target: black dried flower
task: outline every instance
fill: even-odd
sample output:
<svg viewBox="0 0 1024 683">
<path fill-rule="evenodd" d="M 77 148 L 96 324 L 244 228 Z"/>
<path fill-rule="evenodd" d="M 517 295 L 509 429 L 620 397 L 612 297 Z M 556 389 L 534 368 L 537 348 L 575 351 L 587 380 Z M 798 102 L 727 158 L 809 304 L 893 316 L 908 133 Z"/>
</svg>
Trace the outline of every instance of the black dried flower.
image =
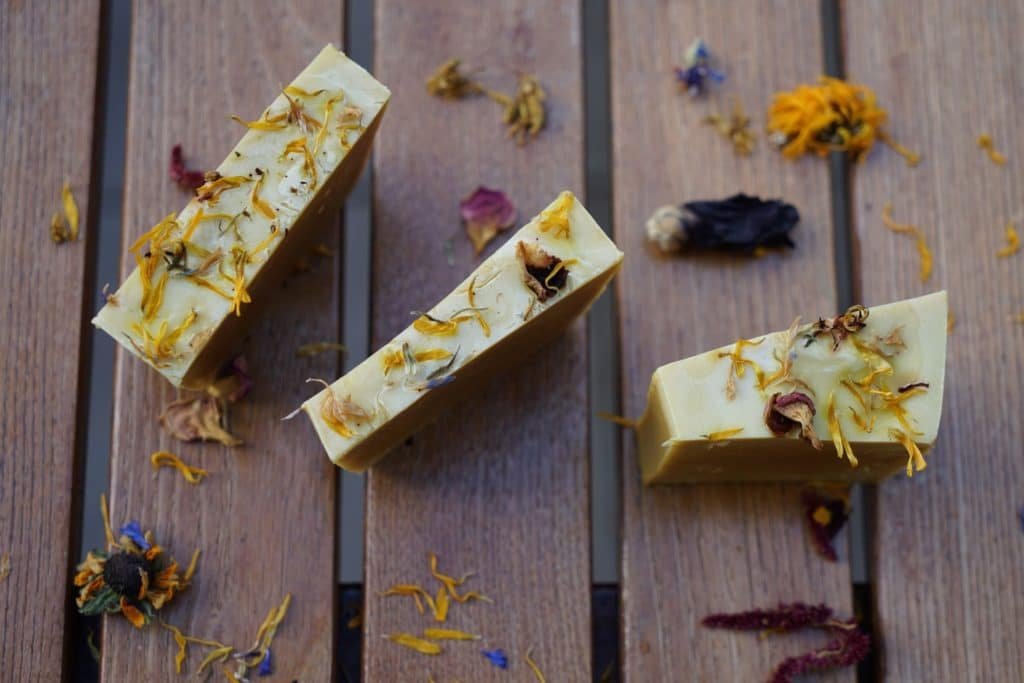
<svg viewBox="0 0 1024 683">
<path fill-rule="evenodd" d="M 684 203 L 681 208 L 661 207 L 646 224 L 648 239 L 657 243 L 661 251 L 670 252 L 684 249 L 725 251 L 754 255 L 763 249 L 796 247 L 789 234 L 799 221 L 799 212 L 794 206 L 781 200 L 766 200 L 740 193 L 722 200 L 703 200 Z"/>
</svg>

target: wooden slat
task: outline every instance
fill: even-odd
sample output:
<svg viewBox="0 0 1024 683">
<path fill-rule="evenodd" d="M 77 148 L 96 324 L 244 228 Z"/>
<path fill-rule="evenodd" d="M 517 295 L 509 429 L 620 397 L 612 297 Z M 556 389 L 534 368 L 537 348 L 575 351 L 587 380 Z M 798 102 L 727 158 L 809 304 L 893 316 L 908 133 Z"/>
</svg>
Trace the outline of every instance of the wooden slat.
<svg viewBox="0 0 1024 683">
<path fill-rule="evenodd" d="M 817 4 L 804 2 L 676 3 L 615 1 L 611 5 L 612 100 L 615 234 L 628 259 L 619 280 L 624 409 L 629 416 L 642 414 L 652 370 L 665 363 L 760 333 L 786 328 L 797 313 L 809 318 L 836 308 L 827 163 L 817 159 L 787 163 L 763 138 L 765 114 L 773 92 L 817 77 L 823 65 Z M 764 680 L 778 660 L 807 646 L 794 637 L 759 639 L 701 628 L 699 619 L 710 612 L 735 611 L 793 601 L 826 602 L 845 614 L 851 611 L 847 552 L 836 565 L 818 558 L 809 547 L 802 526 L 798 486 L 698 486 L 646 489 L 640 483 L 632 435 L 624 435 L 624 497 L 622 596 L 624 674 L 627 681 L 682 680 Z M 764 196 L 780 196 L 796 204 L 803 218 L 795 233 L 796 251 L 755 260 L 691 257 L 664 259 L 645 245 L 644 221 L 656 207 L 688 200 L 723 197 L 740 190 Z M 723 58 L 729 81 L 708 100 L 693 100 L 679 93 L 670 69 L 681 61 L 687 44 L 699 34 Z M 736 158 L 730 145 L 700 121 L 709 113 L 728 111 L 736 95 L 755 118 L 752 127 L 760 139 L 752 158 Z M 851 671 L 834 680 L 853 680 Z"/>
<path fill-rule="evenodd" d="M 0 560 L 9 555 L 11 572 L 0 584 L 0 668 L 5 681 L 59 680 L 64 669 L 65 609 L 72 537 L 72 496 L 79 416 L 77 404 L 83 328 L 83 301 L 92 298 L 86 273 L 93 220 L 92 159 L 100 16 L 99 2 L 0 3 L 0 135 L 4 150 L 0 173 L 0 281 L 4 293 L 0 313 L 0 383 L 7 397 L 0 405 L 0 439 L 5 445 L 0 460 Z M 77 243 L 55 245 L 49 237 L 51 215 L 61 209 L 61 185 L 69 181 L 81 213 L 81 235 Z"/>
<path fill-rule="evenodd" d="M 497 602 L 454 605 L 449 624 L 485 635 L 484 647 L 503 647 L 524 676 L 523 654 L 529 645 L 550 680 L 590 679 L 590 568 L 587 448 L 587 342 L 582 321 L 516 373 L 480 388 L 479 399 L 457 408 L 370 472 L 368 476 L 364 680 L 425 680 L 428 668 L 437 680 L 503 680 L 508 674 L 492 667 L 479 653 L 481 644 L 455 643 L 441 656 L 429 659 L 384 640 L 381 635 L 399 631 L 418 632 L 429 624 L 410 603 L 376 594 L 394 582 L 416 580 L 434 586 L 426 570 L 426 552 L 435 551 L 449 572 L 478 571 L 474 584 Z M 505 190 L 519 207 L 521 223 L 536 213 L 564 188 L 583 193 L 580 6 L 575 2 L 420 2 L 416 0 L 380 0 L 376 12 L 376 51 L 379 76 L 396 94 L 380 137 L 375 168 L 374 349 L 410 323 L 409 310 L 429 307 L 455 286 L 477 263 L 459 225 L 458 200 L 480 184 Z M 456 55 L 464 58 L 486 85 L 511 92 L 518 69 L 537 74 L 550 93 L 550 122 L 537 141 L 522 149 L 504 137 L 499 107 L 483 98 L 454 104 L 428 97 L 423 84 L 431 68 Z M 454 237 L 454 266 L 447 265 L 444 242 Z"/>
<path fill-rule="evenodd" d="M 878 492 L 874 574 L 879 628 L 884 640 L 885 681 L 1018 681 L 1024 679 L 1024 557 L 1018 509 L 1024 501 L 1024 470 L 1020 465 L 1020 444 L 1024 435 L 1019 411 L 1024 396 L 1023 327 L 1011 323 L 1012 314 L 1024 309 L 1022 254 L 1002 260 L 994 254 L 1004 243 L 1004 226 L 1011 217 L 1021 229 L 1024 156 L 1018 117 L 1024 104 L 1024 85 L 1019 66 L 1024 56 L 1018 33 L 1024 21 L 1022 4 L 990 0 L 976 3 L 908 1 L 845 4 L 847 67 L 850 77 L 873 87 L 890 114 L 890 130 L 897 139 L 924 153 L 921 165 L 911 170 L 884 149 L 855 170 L 853 203 L 861 298 L 869 305 L 948 287 L 957 323 L 949 341 L 943 428 L 925 474 L 883 483 Z M 935 275 L 922 285 L 913 241 L 884 230 L 879 210 L 891 200 L 895 218 L 922 226 L 934 253 Z M 995 166 L 975 144 L 977 135 L 989 132 L 1010 160 L 1006 167 Z"/>
<path fill-rule="evenodd" d="M 330 356 L 298 360 L 294 350 L 303 342 L 337 339 L 339 322 L 336 259 L 326 259 L 312 272 L 293 277 L 281 291 L 244 347 L 257 387 L 232 410 L 232 427 L 248 444 L 237 450 L 213 444 L 180 444 L 161 432 L 155 418 L 176 393 L 160 376 L 126 353 L 118 353 L 110 492 L 114 525 L 135 517 L 184 563 L 196 547 L 203 551 L 195 584 L 160 614 L 189 633 L 248 648 L 268 610 L 290 591 L 295 599 L 274 643 L 275 680 L 331 680 L 334 658 L 335 472 L 312 432 L 279 420 L 311 392 L 302 382 L 307 376 L 335 377 L 340 365 Z M 215 167 L 244 131 L 227 117 L 234 112 L 253 119 L 326 43 L 340 44 L 342 25 L 341 3 L 335 0 L 301 3 L 238 0 L 230 2 L 136 3 L 133 16 L 124 238 L 128 242 L 189 198 L 166 177 L 170 146 L 180 142 L 196 167 Z M 173 675 L 174 644 L 166 631 L 137 632 L 120 618 L 107 620 L 102 669 L 106 681 L 145 680 Z M 147 457 L 156 449 L 168 449 L 212 471 L 208 479 L 195 488 L 171 470 L 153 475 Z M 337 245 L 338 219 L 329 217 L 324 224 L 324 242 Z M 193 669 L 202 657 L 194 652 L 187 665 Z M 125 257 L 124 274 L 133 267 L 130 255 Z"/>
</svg>

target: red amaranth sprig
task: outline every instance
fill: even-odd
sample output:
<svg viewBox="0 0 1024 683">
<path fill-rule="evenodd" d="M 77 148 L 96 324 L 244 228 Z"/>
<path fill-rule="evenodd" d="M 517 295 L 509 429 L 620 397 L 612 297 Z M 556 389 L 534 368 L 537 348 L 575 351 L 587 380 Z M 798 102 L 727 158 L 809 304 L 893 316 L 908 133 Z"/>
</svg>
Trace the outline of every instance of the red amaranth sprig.
<svg viewBox="0 0 1024 683">
<path fill-rule="evenodd" d="M 204 173 L 200 171 L 188 169 L 185 164 L 182 148 L 180 144 L 176 144 L 172 149 L 171 154 L 171 159 L 169 165 L 169 174 L 172 180 L 183 189 L 191 191 L 201 186 L 204 182 Z"/>
<path fill-rule="evenodd" d="M 705 627 L 745 631 L 780 632 L 790 632 L 806 628 L 816 628 L 826 631 L 834 638 L 823 648 L 783 660 L 772 673 L 768 683 L 790 683 L 796 676 L 855 665 L 866 657 L 870 649 L 870 636 L 859 630 L 856 620 L 840 620 L 833 618 L 833 610 L 825 605 L 808 605 L 803 603 L 779 604 L 777 609 L 759 609 L 731 614 L 712 614 L 701 620 Z"/>
</svg>

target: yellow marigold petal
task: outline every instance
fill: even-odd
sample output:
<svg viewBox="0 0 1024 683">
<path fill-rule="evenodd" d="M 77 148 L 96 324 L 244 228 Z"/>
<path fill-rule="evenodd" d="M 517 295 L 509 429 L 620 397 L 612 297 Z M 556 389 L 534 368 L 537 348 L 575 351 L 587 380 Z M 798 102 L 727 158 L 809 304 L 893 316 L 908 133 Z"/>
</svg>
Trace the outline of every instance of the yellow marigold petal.
<svg viewBox="0 0 1024 683">
<path fill-rule="evenodd" d="M 69 184 L 65 182 L 62 188 L 62 197 L 64 213 L 65 218 L 69 227 L 69 237 L 72 241 L 77 240 L 79 229 L 79 209 Z"/>
<path fill-rule="evenodd" d="M 188 483 L 195 485 L 200 483 L 204 477 L 208 475 L 208 471 L 197 467 L 190 466 L 185 463 L 176 455 L 167 451 L 156 451 L 150 455 L 151 464 L 154 470 L 158 470 L 162 467 L 169 467 L 175 469 L 181 473 Z"/>
<path fill-rule="evenodd" d="M 597 416 L 602 419 L 627 428 L 633 429 L 637 428 L 638 420 L 628 418 L 605 411 L 598 411 Z"/>
<path fill-rule="evenodd" d="M 450 601 L 445 585 L 443 585 L 439 587 L 436 598 L 434 600 L 434 620 L 441 623 L 446 622 Z"/>
<path fill-rule="evenodd" d="M 131 604 L 124 598 L 121 599 L 120 608 L 121 612 L 128 621 L 136 628 L 141 629 L 146 623 L 145 615 Z"/>
<path fill-rule="evenodd" d="M 1019 252 L 1021 244 L 1019 236 L 1013 223 L 1009 222 L 1006 227 L 1006 233 L 1007 245 L 997 251 L 997 257 L 1007 257 Z"/>
<path fill-rule="evenodd" d="M 422 315 L 414 321 L 413 326 L 415 330 L 425 335 L 444 336 L 452 336 L 457 332 L 458 326 L 458 321 L 454 319 L 446 321 L 442 321 L 430 318 L 425 315 Z"/>
<path fill-rule="evenodd" d="M 183 633 L 176 627 L 167 623 L 161 622 L 162 626 L 171 632 L 178 647 L 178 650 L 175 657 L 175 663 L 176 673 L 181 673 L 183 664 L 187 653 L 187 640 Z"/>
<path fill-rule="evenodd" d="M 475 288 L 476 276 L 474 275 L 467 288 L 467 298 L 469 307 L 476 310 L 475 295 Z M 483 317 L 481 311 L 474 311 L 475 317 L 483 332 L 485 337 L 489 337 L 491 332 L 490 327 Z"/>
<path fill-rule="evenodd" d="M 927 464 L 918 446 L 908 434 L 898 429 L 889 429 L 889 435 L 903 445 L 908 455 L 908 459 L 906 467 L 906 473 L 908 477 L 912 477 L 915 470 L 920 471 L 924 470 Z"/>
<path fill-rule="evenodd" d="M 265 119 L 260 119 L 252 121 L 247 121 L 236 115 L 230 115 L 232 120 L 252 130 L 271 131 L 275 131 L 282 130 L 287 127 L 287 123 L 283 120 L 277 121 L 273 121 Z"/>
<path fill-rule="evenodd" d="M 269 219 L 274 219 L 276 216 L 276 212 L 268 202 L 259 197 L 259 191 L 266 177 L 266 173 L 262 173 L 258 178 L 253 187 L 250 197 L 252 203 L 255 209 Z"/>
<path fill-rule="evenodd" d="M 559 196 L 554 205 L 541 213 L 538 219 L 538 228 L 542 233 L 553 229 L 556 237 L 570 238 L 570 228 L 569 213 L 574 203 L 575 198 L 572 192 L 563 191 Z"/>
<path fill-rule="evenodd" d="M 1005 165 L 1007 162 L 1007 158 L 995 149 L 994 143 L 992 137 L 987 134 L 982 134 L 978 136 L 977 141 L 978 146 L 985 151 L 992 162 L 998 165 Z"/>
<path fill-rule="evenodd" d="M 837 455 L 841 460 L 844 456 L 849 460 L 851 467 L 857 467 L 858 462 L 853 453 L 852 447 L 842 431 L 840 422 L 835 409 L 834 394 L 830 393 L 828 401 L 828 423 L 830 434 L 837 452 Z"/>
<path fill-rule="evenodd" d="M 702 436 L 709 441 L 718 441 L 730 438 L 744 431 L 744 427 L 737 427 L 735 428 L 730 428 L 712 432 Z"/>
<path fill-rule="evenodd" d="M 539 683 L 546 683 L 546 680 L 538 665 L 535 662 L 532 657 L 532 646 L 527 649 L 524 659 Z"/>
<path fill-rule="evenodd" d="M 932 255 L 922 230 L 914 225 L 895 222 L 891 216 L 892 206 L 888 201 L 883 207 L 881 216 L 884 226 L 894 232 L 913 235 L 916 240 L 916 247 L 919 253 L 920 267 L 920 282 L 926 282 L 930 277 L 932 269 Z"/>
<path fill-rule="evenodd" d="M 426 628 L 423 633 L 424 637 L 433 640 L 456 640 L 460 641 L 477 640 L 482 640 L 481 636 L 465 632 L 460 630 L 433 628 Z"/>
<path fill-rule="evenodd" d="M 108 549 L 116 546 L 115 537 L 111 525 L 108 507 L 105 495 L 101 494 L 100 500 L 101 514 L 104 526 L 105 538 Z"/>
<path fill-rule="evenodd" d="M 229 655 L 233 652 L 234 648 L 226 645 L 225 646 L 212 650 L 202 661 L 196 671 L 197 675 L 203 673 L 206 668 L 214 663 L 225 661 Z"/>
<path fill-rule="evenodd" d="M 574 258 L 563 260 L 558 263 L 545 278 L 544 283 L 543 282 L 545 289 L 553 289 L 550 284 L 551 281 L 557 274 L 568 266 L 578 263 L 578 259 Z"/>
<path fill-rule="evenodd" d="M 437 644 L 406 633 L 387 634 L 384 637 L 400 645 L 426 655 L 437 655 L 442 652 L 442 648 Z"/>
</svg>

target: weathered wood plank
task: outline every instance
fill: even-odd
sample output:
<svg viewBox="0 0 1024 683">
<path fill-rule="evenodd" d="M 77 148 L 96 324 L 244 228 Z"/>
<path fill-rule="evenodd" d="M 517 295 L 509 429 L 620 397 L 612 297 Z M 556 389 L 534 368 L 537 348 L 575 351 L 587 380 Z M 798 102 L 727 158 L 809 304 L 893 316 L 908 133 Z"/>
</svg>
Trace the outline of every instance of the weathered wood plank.
<svg viewBox="0 0 1024 683">
<path fill-rule="evenodd" d="M 786 327 L 798 312 L 807 318 L 836 309 L 827 164 L 817 159 L 788 163 L 763 140 L 765 113 L 773 92 L 817 77 L 823 66 L 817 5 L 804 2 L 670 3 L 615 0 L 611 7 L 612 100 L 615 234 L 628 259 L 619 281 L 624 408 L 627 415 L 642 414 L 652 370 L 663 364 L 735 340 Z M 624 620 L 622 654 L 625 680 L 763 680 L 782 657 L 800 652 L 802 644 L 791 637 L 764 640 L 703 629 L 698 621 L 709 612 L 740 610 L 792 601 L 825 602 L 849 614 L 851 595 L 846 552 L 835 565 L 816 557 L 804 538 L 797 486 L 702 486 L 644 489 L 640 482 L 632 435 L 624 435 L 622 615 Z M 645 246 L 644 221 L 657 206 L 688 200 L 723 197 L 740 190 L 764 196 L 781 196 L 797 205 L 802 215 L 795 252 L 750 261 L 719 258 L 663 259 Z M 670 69 L 681 62 L 687 43 L 700 34 L 723 58 L 729 81 L 708 100 L 692 100 L 678 92 Z M 731 96 L 738 96 L 750 114 L 760 142 L 752 158 L 736 158 L 729 144 L 701 122 L 708 113 L 731 110 Z M 853 679 L 850 671 L 835 680 Z"/>
<path fill-rule="evenodd" d="M 887 301 L 948 287 L 957 323 L 949 342 L 944 425 L 927 471 L 913 479 L 888 481 L 878 489 L 874 568 L 877 623 L 883 637 L 885 681 L 1008 681 L 1024 679 L 1024 557 L 1019 516 L 1024 485 L 1019 448 L 1024 432 L 1019 415 L 1024 389 L 1020 351 L 1024 331 L 1010 320 L 1024 305 L 1019 295 L 1024 282 L 1019 255 L 1003 260 L 994 254 L 1005 243 L 1004 226 L 1012 218 L 1021 229 L 1021 188 L 1024 183 L 1024 146 L 1020 144 L 1019 113 L 1024 104 L 1024 84 L 1019 66 L 1024 56 L 1018 34 L 1024 22 L 1024 7 L 1014 2 L 857 2 L 844 5 L 847 69 L 851 78 L 871 85 L 890 114 L 890 130 L 898 140 L 924 153 L 921 165 L 911 170 L 884 149 L 854 171 L 854 236 L 859 246 L 858 268 L 860 297 L 867 303 Z M 880 208 L 891 200 L 895 218 L 921 226 L 934 253 L 935 273 L 927 283 L 919 282 L 917 254 L 912 239 L 886 231 L 880 220 Z M 1010 161 L 1004 168 L 994 165 L 976 145 L 976 136 L 989 132 Z"/>
<path fill-rule="evenodd" d="M 321 262 L 314 271 L 291 278 L 249 338 L 244 351 L 257 384 L 252 393 L 232 410 L 232 429 L 248 443 L 235 450 L 212 444 L 180 444 L 162 433 L 155 418 L 176 393 L 163 379 L 128 354 L 119 353 L 116 369 L 116 405 L 111 470 L 111 509 L 115 524 L 136 517 L 184 562 L 196 546 L 203 551 L 195 584 L 160 615 L 186 632 L 248 648 L 268 610 L 290 591 L 295 600 L 274 644 L 275 680 L 331 680 L 334 664 L 335 471 L 311 432 L 279 420 L 311 392 L 302 382 L 308 376 L 335 377 L 340 367 L 335 357 L 296 358 L 299 343 L 337 339 L 339 328 L 337 258 Z M 244 131 L 227 117 L 234 112 L 253 119 L 328 41 L 339 45 L 342 31 L 341 3 L 334 0 L 300 3 L 234 1 L 213 3 L 136 3 L 133 18 L 124 236 L 126 243 L 188 199 L 166 176 L 170 146 L 180 142 L 196 167 L 214 167 Z M 165 630 L 140 634 L 121 619 L 107 619 L 102 666 L 104 681 L 121 681 L 173 675 L 173 641 Z M 167 449 L 212 472 L 199 487 L 190 486 L 172 470 L 153 475 L 147 457 L 156 449 Z M 323 241 L 336 246 L 339 219 L 326 219 Z M 123 265 L 125 274 L 134 266 L 129 255 Z M 195 653 L 188 662 L 193 669 L 201 658 Z"/>
<path fill-rule="evenodd" d="M 0 382 L 8 398 L 0 403 L 0 440 L 6 445 L 0 458 L 0 562 L 8 555 L 11 573 L 0 584 L 0 663 L 5 681 L 60 680 L 64 668 L 65 610 L 72 538 L 72 496 L 80 411 L 78 406 L 84 300 L 89 301 L 88 256 L 94 222 L 92 160 L 100 19 L 99 1 L 0 4 L 0 135 L 4 149 L 0 173 L 0 285 L 3 289 L 0 323 Z M 81 213 L 79 242 L 57 245 L 51 242 L 48 228 L 52 214 L 61 210 L 61 186 L 69 182 Z"/>
<path fill-rule="evenodd" d="M 435 551 L 449 572 L 478 571 L 475 585 L 497 602 L 454 605 L 449 624 L 484 634 L 486 647 L 502 647 L 510 654 L 511 666 L 526 675 L 522 657 L 528 646 L 550 680 L 590 680 L 590 549 L 588 492 L 587 346 L 584 326 L 580 322 L 518 372 L 481 389 L 479 400 L 460 407 L 368 473 L 364 679 L 369 680 L 424 680 L 428 668 L 438 680 L 496 680 L 505 675 L 480 656 L 480 644 L 455 643 L 441 656 L 428 659 L 382 639 L 384 633 L 417 632 L 430 625 L 410 604 L 376 596 L 385 587 L 403 580 L 429 581 L 425 553 Z M 414 0 L 383 0 L 377 3 L 376 53 L 379 76 L 396 94 L 381 136 L 375 168 L 374 349 L 408 324 L 410 309 L 429 307 L 455 286 L 476 263 L 459 225 L 458 200 L 480 184 L 504 189 L 518 205 L 522 223 L 566 188 L 582 194 L 583 182 L 580 6 L 575 2 L 420 3 Z M 484 98 L 455 104 L 429 98 L 423 85 L 430 69 L 453 56 L 463 57 L 486 85 L 511 92 L 518 69 L 537 74 L 550 93 L 550 122 L 537 141 L 522 149 L 505 138 L 498 107 Z M 443 244 L 454 236 L 454 266 L 447 266 Z"/>
</svg>

